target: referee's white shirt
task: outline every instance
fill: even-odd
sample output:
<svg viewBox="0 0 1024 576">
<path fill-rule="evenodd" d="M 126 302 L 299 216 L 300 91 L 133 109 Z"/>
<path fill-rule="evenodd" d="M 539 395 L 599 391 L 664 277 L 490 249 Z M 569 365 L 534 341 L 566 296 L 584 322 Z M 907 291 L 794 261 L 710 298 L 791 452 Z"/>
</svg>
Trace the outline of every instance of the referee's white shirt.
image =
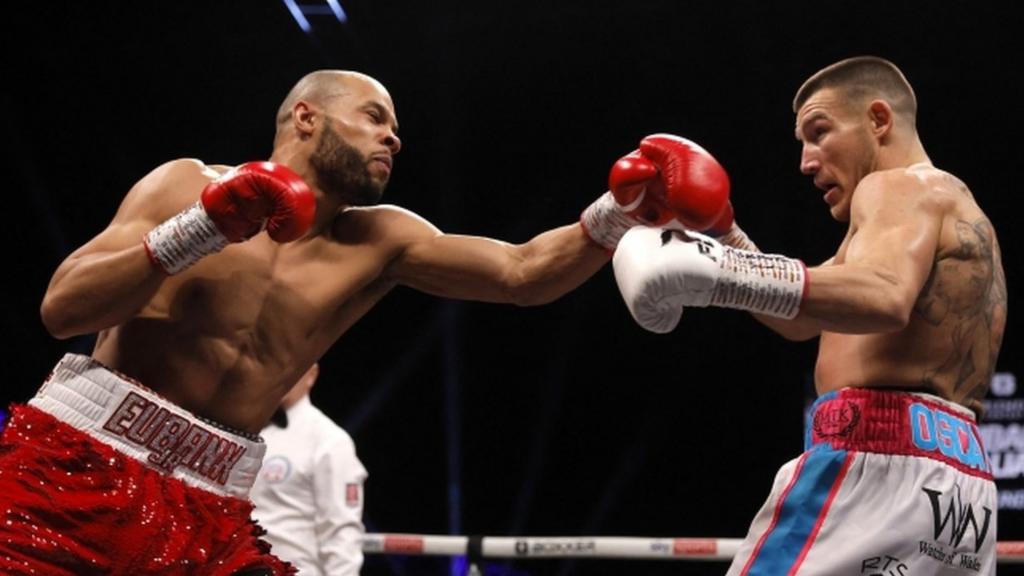
<svg viewBox="0 0 1024 576">
<path fill-rule="evenodd" d="M 267 445 L 263 465 L 252 489 L 251 497 L 256 506 L 253 515 L 268 533 L 264 538 L 272 544 L 272 554 L 295 565 L 301 575 L 349 576 L 358 574 L 363 562 L 361 547 L 364 528 L 362 521 L 364 483 L 368 474 L 357 457 L 353 441 L 347 433 L 313 405 L 307 395 L 286 410 L 288 424 L 285 429 L 271 423 L 261 433 Z"/>
</svg>

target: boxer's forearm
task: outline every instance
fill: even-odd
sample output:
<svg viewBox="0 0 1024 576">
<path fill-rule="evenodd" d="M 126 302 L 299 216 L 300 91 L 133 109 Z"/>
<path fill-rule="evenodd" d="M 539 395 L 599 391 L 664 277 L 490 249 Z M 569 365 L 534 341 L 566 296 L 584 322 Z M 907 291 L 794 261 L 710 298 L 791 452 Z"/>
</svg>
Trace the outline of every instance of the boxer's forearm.
<svg viewBox="0 0 1024 576">
<path fill-rule="evenodd" d="M 872 267 L 845 264 L 809 269 L 809 288 L 801 308 L 801 317 L 808 321 L 815 321 L 822 330 L 845 333 L 868 333 L 889 332 L 903 329 L 908 324 L 920 287 L 915 283 L 896 274 Z"/>
<path fill-rule="evenodd" d="M 914 302 L 914 292 L 902 284 L 899 278 L 866 267 L 842 265 L 808 269 L 809 288 L 805 294 L 799 315 L 791 321 L 754 314 L 755 318 L 784 337 L 791 340 L 805 340 L 818 335 L 823 331 L 854 334 L 889 332 L 904 328 L 909 321 Z"/>
<path fill-rule="evenodd" d="M 820 324 L 817 320 L 812 319 L 801 316 L 788 320 L 765 315 L 752 313 L 752 316 L 761 323 L 784 338 L 791 341 L 805 341 L 820 336 L 822 330 Z"/>
<path fill-rule="evenodd" d="M 548 303 L 578 287 L 609 261 L 607 251 L 590 241 L 580 224 L 572 224 L 544 232 L 526 243 L 517 247 L 517 262 L 514 275 L 515 281 L 511 290 L 514 302 L 523 305 L 534 305 Z"/>
<path fill-rule="evenodd" d="M 590 240 L 579 224 L 571 224 L 542 233 L 524 244 L 516 245 L 483 237 L 441 234 L 410 245 L 390 266 L 385 275 L 388 280 L 443 297 L 530 306 L 551 302 L 581 284 L 609 261 L 607 251 Z"/>
<path fill-rule="evenodd" d="M 114 252 L 70 256 L 58 269 L 52 279 L 42 302 L 41 314 L 44 325 L 53 336 L 61 339 L 94 332 L 120 324 L 131 318 L 151 299 L 167 276 L 151 264 L 143 245 L 139 243 L 133 247 Z"/>
</svg>

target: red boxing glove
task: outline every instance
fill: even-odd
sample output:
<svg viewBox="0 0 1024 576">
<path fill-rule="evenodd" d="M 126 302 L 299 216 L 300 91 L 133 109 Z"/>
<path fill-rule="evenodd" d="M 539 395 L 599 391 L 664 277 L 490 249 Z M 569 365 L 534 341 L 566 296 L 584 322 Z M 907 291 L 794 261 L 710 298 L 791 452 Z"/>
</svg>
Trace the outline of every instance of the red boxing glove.
<svg viewBox="0 0 1024 576">
<path fill-rule="evenodd" d="M 620 209 L 635 220 L 653 226 L 658 226 L 666 223 L 673 219 L 674 215 L 665 204 L 665 186 L 654 163 L 641 155 L 640 151 L 636 150 L 618 160 L 610 170 L 608 184 L 614 198 Z"/>
<path fill-rule="evenodd" d="M 271 238 L 278 242 L 289 242 L 302 236 L 311 227 L 315 214 L 315 199 L 311 190 L 299 176 L 286 166 L 269 162 L 249 162 L 234 169 L 207 185 L 201 193 L 200 201 L 156 227 L 145 236 L 144 244 L 151 261 L 167 273 L 174 274 L 188 268 L 202 258 L 221 250 L 229 243 L 242 241 L 252 237 L 265 227 Z"/>
<path fill-rule="evenodd" d="M 669 134 L 654 134 L 643 139 L 639 149 L 619 159 L 613 166 L 609 174 L 609 192 L 587 207 L 581 216 L 583 227 L 591 239 L 608 250 L 613 252 L 624 232 L 636 225 L 662 226 L 675 219 L 691 230 L 706 230 L 710 228 L 729 230 L 732 224 L 729 200 L 729 179 L 721 165 L 705 150 L 691 141 Z"/>
<path fill-rule="evenodd" d="M 266 225 L 267 232 L 276 242 L 288 242 L 296 239 L 306 232 L 311 225 L 315 214 L 315 201 L 312 193 L 306 184 L 296 173 L 286 166 L 269 162 L 250 162 L 241 165 L 206 186 L 202 192 L 200 200 L 204 209 L 221 233 L 231 242 L 238 242 L 252 237 Z"/>
<path fill-rule="evenodd" d="M 711 226 L 705 230 L 699 230 L 710 236 L 717 238 L 730 232 L 734 227 L 734 210 L 731 201 L 727 201 L 725 209 L 715 222 Z"/>
<path fill-rule="evenodd" d="M 664 204 L 664 187 L 657 168 L 651 161 L 641 156 L 638 149 L 614 163 L 608 176 L 609 190 L 584 210 L 581 216 L 581 223 L 590 239 L 610 252 L 614 251 L 622 235 L 632 227 L 643 224 L 660 225 L 670 221 L 674 216 Z"/>
<path fill-rule="evenodd" d="M 644 138 L 640 145 L 639 153 L 659 170 L 664 188 L 664 204 L 684 226 L 692 230 L 706 230 L 717 225 L 728 205 L 730 185 L 727 173 L 717 161 L 705 150 L 694 142 L 670 134 L 656 134 Z"/>
</svg>

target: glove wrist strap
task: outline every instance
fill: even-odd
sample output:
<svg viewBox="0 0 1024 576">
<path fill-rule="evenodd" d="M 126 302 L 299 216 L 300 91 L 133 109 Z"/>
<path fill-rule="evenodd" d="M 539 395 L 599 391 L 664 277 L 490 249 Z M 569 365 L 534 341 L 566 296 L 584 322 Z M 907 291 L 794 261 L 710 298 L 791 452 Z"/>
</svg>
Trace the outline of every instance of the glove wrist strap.
<svg viewBox="0 0 1024 576">
<path fill-rule="evenodd" d="M 733 222 L 729 229 L 722 235 L 715 237 L 719 242 L 724 245 L 743 250 L 754 252 L 760 252 L 759 248 L 737 224 Z"/>
<path fill-rule="evenodd" d="M 606 192 L 586 208 L 581 215 L 580 221 L 586 233 L 590 239 L 610 252 L 614 251 L 623 235 L 631 228 L 637 224 L 621 209 L 610 192 Z"/>
<path fill-rule="evenodd" d="M 169 275 L 176 274 L 190 267 L 204 257 L 218 252 L 228 245 L 229 241 L 219 230 L 200 203 L 197 202 L 185 210 L 157 226 L 144 237 L 143 243 L 151 262 Z"/>
<path fill-rule="evenodd" d="M 739 309 L 791 320 L 797 315 L 806 289 L 807 271 L 802 261 L 777 254 L 768 254 L 725 247 L 721 264 L 722 274 L 715 287 L 710 304 L 723 307 Z"/>
</svg>

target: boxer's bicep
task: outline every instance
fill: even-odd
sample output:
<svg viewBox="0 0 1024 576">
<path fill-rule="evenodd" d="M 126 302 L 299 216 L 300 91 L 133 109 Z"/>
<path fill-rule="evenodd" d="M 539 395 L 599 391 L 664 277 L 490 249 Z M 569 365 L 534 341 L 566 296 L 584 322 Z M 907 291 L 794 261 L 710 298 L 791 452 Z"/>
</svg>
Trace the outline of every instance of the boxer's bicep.
<svg viewBox="0 0 1024 576">
<path fill-rule="evenodd" d="M 516 263 L 516 251 L 513 246 L 503 242 L 482 237 L 446 234 L 439 234 L 410 243 L 389 267 L 389 275 L 397 282 L 427 293 L 444 297 L 495 302 L 513 301 L 510 291 L 515 284 L 512 271 Z"/>
<path fill-rule="evenodd" d="M 68 260 L 75 260 L 94 254 L 103 254 L 136 247 L 141 243 L 143 236 L 159 223 L 175 214 L 197 198 L 199 191 L 215 174 L 205 174 L 203 164 L 193 160 L 176 160 L 164 164 L 152 171 L 136 183 L 125 196 L 109 224 L 98 234 L 72 253 Z"/>
<path fill-rule="evenodd" d="M 939 203 L 924 191 L 916 179 L 902 175 L 871 179 L 852 210 L 853 223 L 857 231 L 851 238 L 843 265 L 877 276 L 888 286 L 893 299 L 902 300 L 909 313 L 934 264 L 942 222 L 942 211 Z"/>
<path fill-rule="evenodd" d="M 823 329 L 836 332 L 851 333 L 889 332 L 903 329 L 909 320 L 915 302 L 933 265 L 942 218 L 941 205 L 911 180 L 901 179 L 899 175 L 886 175 L 882 177 L 870 177 L 858 188 L 851 214 L 851 234 L 842 262 L 831 266 L 820 266 L 809 270 L 809 286 L 802 311 L 821 322 Z"/>
<path fill-rule="evenodd" d="M 203 182 L 208 181 L 199 162 L 182 160 L 168 163 L 153 171 L 133 187 L 122 202 L 115 216 L 105 229 L 71 254 L 56 269 L 44 295 L 40 310 L 44 324 L 53 335 L 60 338 L 97 331 L 127 320 L 151 298 L 166 276 L 152 265 L 143 242 L 143 236 L 158 223 L 197 198 Z"/>
</svg>

